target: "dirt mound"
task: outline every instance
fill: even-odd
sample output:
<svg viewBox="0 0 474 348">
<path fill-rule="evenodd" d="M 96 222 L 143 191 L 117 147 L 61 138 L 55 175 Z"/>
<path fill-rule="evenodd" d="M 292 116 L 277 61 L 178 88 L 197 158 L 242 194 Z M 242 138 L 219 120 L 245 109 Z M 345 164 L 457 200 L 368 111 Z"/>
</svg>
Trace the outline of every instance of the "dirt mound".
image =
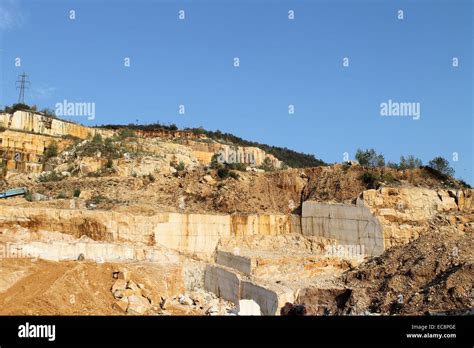
<svg viewBox="0 0 474 348">
<path fill-rule="evenodd" d="M 474 242 L 474 236 L 472 232 L 463 234 L 438 230 L 424 235 L 409 244 L 390 249 L 382 255 L 360 265 L 355 269 L 344 274 L 343 279 L 346 286 L 352 290 L 350 297 L 341 310 L 341 314 L 360 314 L 365 312 L 387 314 L 421 315 L 436 312 L 460 312 L 472 309 L 474 294 L 474 254 L 473 250 Z"/>
<path fill-rule="evenodd" d="M 0 260 L 0 311 L 0 315 L 119 315 L 124 313 L 113 308 L 114 298 L 110 290 L 114 282 L 112 275 L 115 268 L 120 267 L 130 269 L 133 273 L 136 280 L 145 284 L 154 298 L 174 296 L 183 292 L 184 287 L 180 269 L 166 267 L 155 264 L 99 264 L 88 262 L 52 262 L 41 260 L 32 261 L 31 259 L 7 259 Z"/>
</svg>

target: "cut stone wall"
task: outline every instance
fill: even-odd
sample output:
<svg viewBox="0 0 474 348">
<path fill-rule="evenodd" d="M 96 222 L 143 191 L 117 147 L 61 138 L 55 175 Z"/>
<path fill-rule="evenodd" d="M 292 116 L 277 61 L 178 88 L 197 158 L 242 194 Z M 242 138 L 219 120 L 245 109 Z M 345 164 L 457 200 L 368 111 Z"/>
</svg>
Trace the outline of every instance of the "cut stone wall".
<svg viewBox="0 0 474 348">
<path fill-rule="evenodd" d="M 218 250 L 216 254 L 216 263 L 222 265 L 235 269 L 242 273 L 247 275 L 251 275 L 256 265 L 255 259 L 248 257 L 244 256 L 236 255 L 230 252 Z"/>
<path fill-rule="evenodd" d="M 208 214 L 162 213 L 151 215 L 141 215 L 117 211 L 66 209 L 43 207 L 39 204 L 31 203 L 27 206 L 12 206 L 0 204 L 0 230 L 10 228 L 23 227 L 33 231 L 49 231 L 66 233 L 78 238 L 84 235 L 94 240 L 118 243 L 140 243 L 138 245 L 161 246 L 196 255 L 208 259 L 214 253 L 221 238 L 234 238 L 260 234 L 293 233 L 291 225 L 292 217 L 285 215 L 254 215 L 248 216 Z"/>
<path fill-rule="evenodd" d="M 91 128 L 75 123 L 49 117 L 38 113 L 27 111 L 17 111 L 12 114 L 4 113 L 0 113 L 0 126 L 7 129 L 18 130 L 35 133 L 43 135 L 47 135 L 59 137 L 68 135 L 82 139 L 86 139 L 89 135 L 93 135 L 99 133 L 105 136 L 110 136 L 114 134 L 114 132 L 110 130 Z"/>
<path fill-rule="evenodd" d="M 341 245 L 354 246 L 364 246 L 364 252 L 368 255 L 380 255 L 384 250 L 384 245 L 383 230 L 379 221 L 366 207 L 346 204 L 326 204 L 310 201 L 304 201 L 302 209 L 302 234 L 306 236 L 317 236 L 335 240 Z"/>
<path fill-rule="evenodd" d="M 269 285 L 258 284 L 254 281 L 245 278 L 236 271 L 232 269 L 217 265 L 207 265 L 205 271 L 205 279 L 204 284 L 205 290 L 215 293 L 216 295 L 237 305 L 241 299 L 250 299 L 255 301 L 260 307 L 262 315 L 279 315 L 282 307 L 287 303 L 293 303 L 295 299 L 294 291 L 291 289 L 279 284 Z"/>
</svg>

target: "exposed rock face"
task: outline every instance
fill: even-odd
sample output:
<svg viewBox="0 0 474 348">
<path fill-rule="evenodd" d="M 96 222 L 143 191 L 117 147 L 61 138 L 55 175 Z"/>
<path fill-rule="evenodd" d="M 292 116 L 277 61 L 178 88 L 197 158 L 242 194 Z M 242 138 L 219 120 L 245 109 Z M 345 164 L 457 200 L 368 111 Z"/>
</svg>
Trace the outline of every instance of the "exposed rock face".
<svg viewBox="0 0 474 348">
<path fill-rule="evenodd" d="M 374 255 L 380 255 L 384 250 L 384 234 L 383 227 L 375 216 L 362 204 L 358 206 L 349 204 L 325 204 L 309 201 L 304 201 L 302 211 L 302 233 L 306 236 L 316 236 L 328 238 L 336 241 L 338 245 L 353 249 L 352 252 L 356 251 L 353 247 L 362 246 L 363 250 L 359 250 L 359 254 Z"/>
<path fill-rule="evenodd" d="M 192 149 L 194 154 L 202 164 L 207 165 L 210 163 L 213 156 L 220 153 L 225 162 L 234 163 L 241 163 L 258 166 L 262 165 L 266 159 L 276 168 L 281 168 L 283 163 L 272 155 L 267 153 L 261 149 L 256 147 L 247 147 L 223 144 L 213 141 L 205 142 L 186 139 L 178 141 L 182 144 L 188 146 Z"/>
<path fill-rule="evenodd" d="M 60 151 L 66 147 L 71 142 L 70 140 L 48 136 L 8 130 L 0 133 L 0 157 L 4 159 L 9 170 L 14 170 L 32 173 L 38 173 L 42 171 L 41 158 L 46 148 L 54 141 L 58 144 L 58 150 Z"/>
<path fill-rule="evenodd" d="M 13 114 L 8 114 L 6 113 L 0 114 L 0 126 L 9 129 L 17 130 L 59 137 L 68 135 L 83 139 L 87 138 L 91 134 L 99 133 L 104 135 L 111 136 L 114 132 L 106 130 L 90 128 L 79 124 L 49 117 L 38 113 L 26 111 L 17 111 Z"/>
<path fill-rule="evenodd" d="M 456 191 L 436 190 L 409 187 L 411 188 L 382 188 L 378 190 L 368 190 L 363 192 L 357 201 L 357 205 L 367 207 L 377 218 L 383 228 L 385 249 L 398 245 L 404 244 L 417 238 L 423 231 L 427 229 L 429 223 L 437 214 L 450 213 L 455 214 L 461 210 L 466 211 L 473 211 L 472 200 L 472 190 Z M 462 231 L 466 225 L 470 222 L 467 217 L 460 217 L 459 227 Z M 457 202 L 460 202 L 459 207 Z"/>
<path fill-rule="evenodd" d="M 65 139 L 66 136 L 84 139 L 91 135 L 98 133 L 104 136 L 109 136 L 113 135 L 113 131 L 91 128 L 78 124 L 45 116 L 38 113 L 22 111 L 17 111 L 13 114 L 0 113 L 0 126 L 8 130 L 0 133 L 0 156 L 5 159 L 8 169 L 31 173 L 37 173 L 41 172 L 42 168 L 41 160 L 45 150 L 53 142 L 57 142 L 59 152 L 72 143 L 71 139 Z"/>
<path fill-rule="evenodd" d="M 256 234 L 265 235 L 274 235 L 294 232 L 298 225 L 293 225 L 291 216 L 283 215 L 230 215 L 163 213 L 151 215 L 144 215 L 115 211 L 103 211 L 30 207 L 13 207 L 0 205 L 0 231 L 23 227 L 33 231 L 45 230 L 66 233 L 78 238 L 84 235 L 98 241 L 104 241 L 124 243 L 137 243 L 141 245 L 160 245 L 184 252 L 195 253 L 208 258 L 214 251 L 221 238 L 237 238 Z"/>
</svg>

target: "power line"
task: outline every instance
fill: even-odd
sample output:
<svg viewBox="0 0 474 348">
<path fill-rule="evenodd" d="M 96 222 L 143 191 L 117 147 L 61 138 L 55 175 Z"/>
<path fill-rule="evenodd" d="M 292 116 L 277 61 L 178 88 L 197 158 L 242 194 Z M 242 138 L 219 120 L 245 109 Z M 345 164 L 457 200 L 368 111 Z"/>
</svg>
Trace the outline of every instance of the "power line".
<svg viewBox="0 0 474 348">
<path fill-rule="evenodd" d="M 16 88 L 19 89 L 19 94 L 18 103 L 22 103 L 23 104 L 25 103 L 24 99 L 25 95 L 25 89 L 28 89 L 30 84 L 28 75 L 26 75 L 23 71 L 23 75 L 19 75 L 19 80 L 16 81 Z"/>
</svg>

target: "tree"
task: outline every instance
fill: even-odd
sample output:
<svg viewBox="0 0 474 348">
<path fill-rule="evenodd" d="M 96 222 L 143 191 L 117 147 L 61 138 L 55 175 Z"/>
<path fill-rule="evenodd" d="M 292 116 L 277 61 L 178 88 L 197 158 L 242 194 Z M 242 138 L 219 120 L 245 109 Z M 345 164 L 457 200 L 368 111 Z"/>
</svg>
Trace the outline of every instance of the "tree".
<svg viewBox="0 0 474 348">
<path fill-rule="evenodd" d="M 399 169 L 413 169 L 418 168 L 422 166 L 422 161 L 412 155 L 410 155 L 406 158 L 403 156 L 400 157 L 400 160 Z"/>
<path fill-rule="evenodd" d="M 440 156 L 436 157 L 430 161 L 429 160 L 428 167 L 429 167 L 439 172 L 444 175 L 450 176 L 451 177 L 453 176 L 455 171 L 454 170 L 449 164 L 448 160 Z"/>
<path fill-rule="evenodd" d="M 383 155 L 381 154 L 377 154 L 375 150 L 372 148 L 364 151 L 360 149 L 357 150 L 356 153 L 355 157 L 359 164 L 366 167 L 381 167 L 385 165 L 385 160 Z"/>
</svg>

